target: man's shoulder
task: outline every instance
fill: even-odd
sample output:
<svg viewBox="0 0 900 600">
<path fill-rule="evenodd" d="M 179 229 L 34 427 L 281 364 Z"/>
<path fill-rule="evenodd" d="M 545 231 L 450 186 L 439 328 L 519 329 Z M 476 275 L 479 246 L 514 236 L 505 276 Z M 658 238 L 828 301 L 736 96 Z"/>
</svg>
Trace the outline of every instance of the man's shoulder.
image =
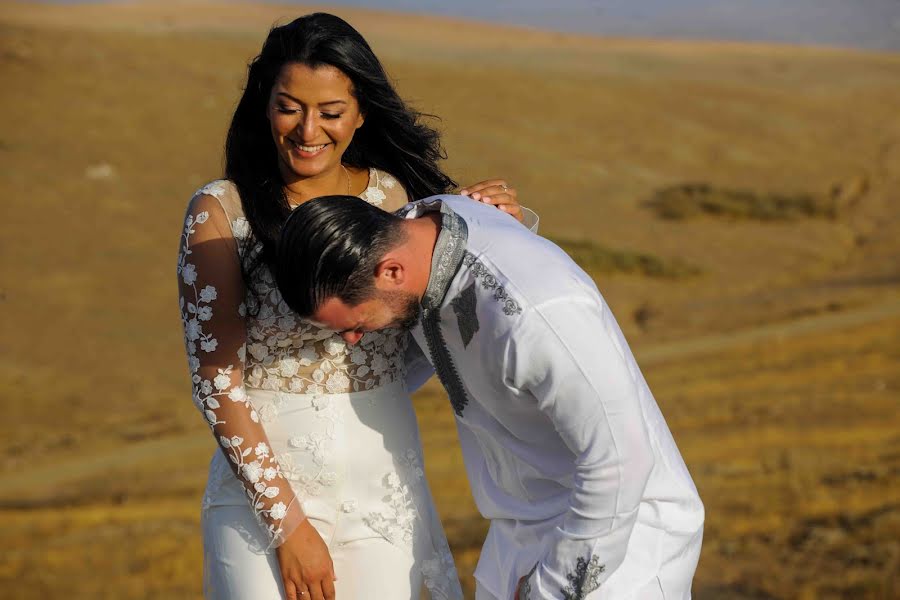
<svg viewBox="0 0 900 600">
<path fill-rule="evenodd" d="M 526 316 L 542 305 L 558 301 L 593 300 L 599 298 L 599 293 L 592 279 L 572 261 L 568 255 L 550 241 L 533 235 L 534 239 L 511 244 L 503 243 L 492 243 L 488 248 L 469 246 L 466 250 L 461 268 L 460 290 L 470 287 L 484 306 L 491 306 L 508 317 Z"/>
</svg>

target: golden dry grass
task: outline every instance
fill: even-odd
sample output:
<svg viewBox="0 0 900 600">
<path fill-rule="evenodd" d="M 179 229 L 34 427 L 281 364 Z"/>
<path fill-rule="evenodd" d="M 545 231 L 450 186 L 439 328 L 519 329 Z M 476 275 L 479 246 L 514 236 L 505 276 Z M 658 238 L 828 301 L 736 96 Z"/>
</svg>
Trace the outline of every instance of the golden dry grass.
<svg viewBox="0 0 900 600">
<path fill-rule="evenodd" d="M 515 182 L 524 203 L 540 211 L 545 234 L 696 267 L 698 275 L 677 279 L 593 272 L 629 337 L 706 502 L 708 526 L 694 593 L 700 599 L 895 598 L 900 560 L 900 413 L 898 406 L 900 343 L 900 209 L 892 202 L 900 185 L 900 56 L 737 44 L 602 40 L 423 18 L 341 10 L 370 40 L 406 97 L 421 109 L 441 115 L 451 172 L 463 183 L 498 174 Z M 304 8 L 197 2 L 140 2 L 112 7 L 25 5 L 0 2 L 0 159 L 3 330 L 0 336 L 0 386 L 8 424 L 0 441 L 0 587 L 8 598 L 196 598 L 200 587 L 198 504 L 212 443 L 190 401 L 174 293 L 174 257 L 184 205 L 194 188 L 220 174 L 222 138 L 249 59 L 276 18 L 300 14 Z M 692 180 L 761 194 L 826 195 L 864 179 L 867 185 L 831 219 L 800 219 L 787 223 L 712 220 L 665 221 L 645 205 L 659 189 Z M 484 525 L 472 506 L 447 402 L 433 382 L 416 399 L 433 489 L 468 588 Z"/>
</svg>

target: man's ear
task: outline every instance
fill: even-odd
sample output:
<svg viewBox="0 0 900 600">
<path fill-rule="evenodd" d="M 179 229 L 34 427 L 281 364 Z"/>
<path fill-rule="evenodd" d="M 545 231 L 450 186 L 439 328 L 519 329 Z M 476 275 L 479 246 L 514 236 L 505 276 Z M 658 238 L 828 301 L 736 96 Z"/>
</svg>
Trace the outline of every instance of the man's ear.
<svg viewBox="0 0 900 600">
<path fill-rule="evenodd" d="M 385 291 L 394 291 L 401 287 L 405 284 L 408 273 L 403 264 L 396 257 L 387 256 L 376 265 L 375 272 L 376 288 Z"/>
</svg>

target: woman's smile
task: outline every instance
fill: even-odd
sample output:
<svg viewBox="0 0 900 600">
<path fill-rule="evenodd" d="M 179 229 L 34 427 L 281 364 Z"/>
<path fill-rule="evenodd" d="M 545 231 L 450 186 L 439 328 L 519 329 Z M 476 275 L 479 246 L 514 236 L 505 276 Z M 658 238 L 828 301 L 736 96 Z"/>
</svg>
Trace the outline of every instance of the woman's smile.
<svg viewBox="0 0 900 600">
<path fill-rule="evenodd" d="M 331 144 L 329 143 L 314 145 L 304 145 L 294 140 L 288 139 L 292 146 L 295 153 L 302 158 L 312 158 L 317 156 L 323 152 Z"/>
</svg>

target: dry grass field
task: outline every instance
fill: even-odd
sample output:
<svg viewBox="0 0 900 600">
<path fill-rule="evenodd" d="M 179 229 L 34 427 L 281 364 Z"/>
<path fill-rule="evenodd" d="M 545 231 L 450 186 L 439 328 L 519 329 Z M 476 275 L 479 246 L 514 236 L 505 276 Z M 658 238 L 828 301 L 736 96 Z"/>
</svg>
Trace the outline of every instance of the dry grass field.
<svg viewBox="0 0 900 600">
<path fill-rule="evenodd" d="M 542 214 L 542 233 L 565 243 L 589 267 L 624 327 L 706 503 L 708 524 L 694 591 L 698 600 L 887 599 L 900 595 L 900 116 L 900 55 L 739 44 L 596 39 L 436 19 L 339 10 L 369 38 L 405 97 L 421 110 L 440 115 L 450 171 L 462 184 L 498 174 L 516 183 L 522 201 Z M 223 137 L 250 57 L 258 50 L 270 23 L 306 12 L 306 8 L 170 0 L 111 6 L 0 3 L 0 191 L 3 196 L 0 361 L 4 430 L 0 442 L 0 589 L 4 598 L 197 598 L 200 594 L 199 500 L 213 443 L 190 401 L 175 294 L 174 260 L 184 206 L 195 187 L 220 175 Z M 468 590 L 484 527 L 471 502 L 447 401 L 433 382 L 416 397 L 432 485 Z M 653 203 L 676 186 L 707 191 L 689 196 L 682 218 L 665 218 Z M 834 210 L 804 213 L 761 204 L 777 197 L 820 199 Z M 739 198 L 740 211 L 708 208 Z"/>
</svg>

